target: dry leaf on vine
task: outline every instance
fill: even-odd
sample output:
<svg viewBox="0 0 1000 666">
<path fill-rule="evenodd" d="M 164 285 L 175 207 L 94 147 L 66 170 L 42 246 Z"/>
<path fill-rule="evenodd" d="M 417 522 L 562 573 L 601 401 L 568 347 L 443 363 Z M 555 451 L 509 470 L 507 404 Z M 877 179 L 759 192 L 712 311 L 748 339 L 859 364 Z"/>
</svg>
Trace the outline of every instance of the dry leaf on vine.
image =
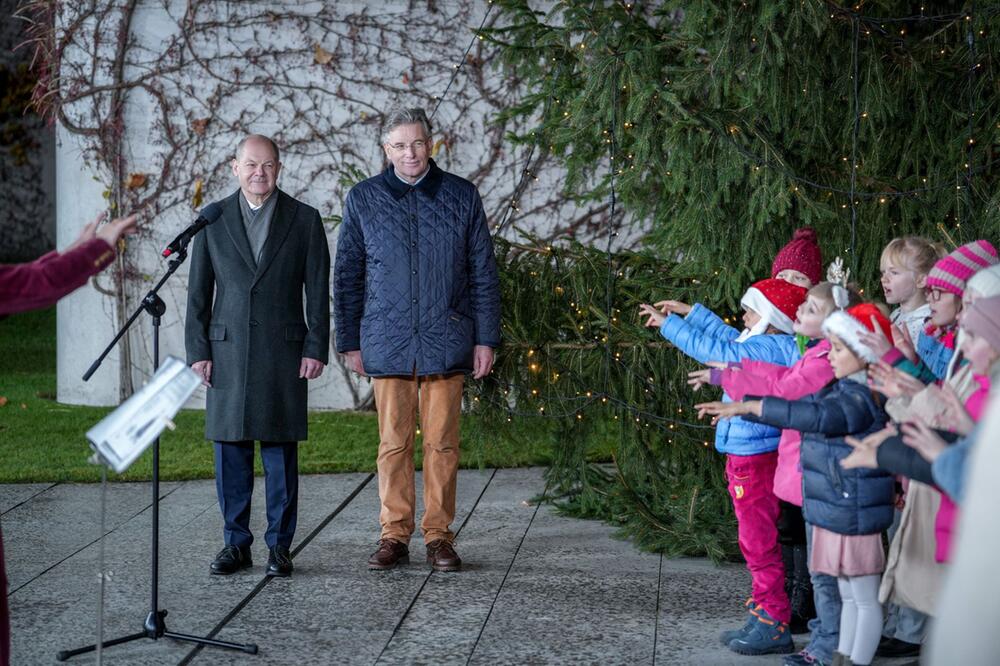
<svg viewBox="0 0 1000 666">
<path fill-rule="evenodd" d="M 200 208 L 202 205 L 204 196 L 203 191 L 203 178 L 197 178 L 194 184 L 194 192 L 192 198 L 192 207 L 196 209 Z"/>
<path fill-rule="evenodd" d="M 325 65 L 330 63 L 333 59 L 333 54 L 327 51 L 319 44 L 315 44 L 314 49 L 314 56 L 316 64 Z"/>
<path fill-rule="evenodd" d="M 145 186 L 148 180 L 147 174 L 141 173 L 131 173 L 125 184 L 126 188 L 130 190 L 136 190 Z"/>
</svg>

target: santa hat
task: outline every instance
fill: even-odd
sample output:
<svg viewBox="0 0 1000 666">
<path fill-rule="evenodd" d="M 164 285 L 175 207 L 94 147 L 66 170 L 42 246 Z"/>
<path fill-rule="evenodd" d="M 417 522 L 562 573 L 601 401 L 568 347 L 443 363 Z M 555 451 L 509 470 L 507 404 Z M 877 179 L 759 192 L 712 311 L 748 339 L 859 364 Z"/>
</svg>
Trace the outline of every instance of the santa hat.
<svg viewBox="0 0 1000 666">
<path fill-rule="evenodd" d="M 814 286 L 821 281 L 822 265 L 821 252 L 817 242 L 817 233 L 812 227 L 804 227 L 796 230 L 791 241 L 782 248 L 776 255 L 772 264 L 771 277 L 774 278 L 783 270 L 789 269 L 799 271 L 808 277 Z"/>
<path fill-rule="evenodd" d="M 822 331 L 827 336 L 833 335 L 842 341 L 856 354 L 868 363 L 874 363 L 879 360 L 875 352 L 861 342 L 861 335 L 866 331 L 875 331 L 871 320 L 874 318 L 879 327 L 891 343 L 893 339 L 890 321 L 873 303 L 863 303 L 845 310 L 836 310 L 825 319 L 822 325 Z"/>
<path fill-rule="evenodd" d="M 935 263 L 926 280 L 926 285 L 928 289 L 934 288 L 952 293 L 961 298 L 964 292 L 968 280 L 977 272 L 998 263 L 998 254 L 996 248 L 986 240 L 978 240 L 961 246 Z"/>
<path fill-rule="evenodd" d="M 986 298 L 979 298 L 973 302 L 963 314 L 961 323 L 961 327 L 970 333 L 983 338 L 996 350 L 1000 351 L 1000 295 Z"/>
<path fill-rule="evenodd" d="M 792 334 L 792 327 L 798 307 L 805 301 L 808 290 L 783 280 L 773 279 L 766 279 L 753 284 L 742 297 L 740 305 L 760 315 L 760 321 L 751 328 L 744 330 L 736 341 L 741 342 L 756 335 L 765 333 L 771 325 L 786 334 Z"/>
</svg>

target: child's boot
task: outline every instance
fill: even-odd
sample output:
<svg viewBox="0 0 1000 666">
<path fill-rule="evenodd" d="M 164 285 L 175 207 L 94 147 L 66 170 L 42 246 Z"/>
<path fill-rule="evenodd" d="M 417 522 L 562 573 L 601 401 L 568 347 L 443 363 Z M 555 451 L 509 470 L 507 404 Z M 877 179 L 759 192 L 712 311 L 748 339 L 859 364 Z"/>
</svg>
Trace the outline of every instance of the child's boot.
<svg viewBox="0 0 1000 666">
<path fill-rule="evenodd" d="M 750 629 L 744 636 L 735 638 L 728 644 L 729 648 L 735 652 L 746 655 L 787 654 L 794 652 L 794 644 L 787 624 L 774 619 L 759 605 L 756 610 L 756 621 Z"/>
<path fill-rule="evenodd" d="M 758 606 L 753 598 L 748 598 L 745 603 L 748 613 L 748 617 L 744 625 L 738 629 L 727 630 L 720 633 L 720 642 L 727 647 L 732 640 L 743 636 L 750 631 L 757 619 L 756 614 Z"/>
</svg>

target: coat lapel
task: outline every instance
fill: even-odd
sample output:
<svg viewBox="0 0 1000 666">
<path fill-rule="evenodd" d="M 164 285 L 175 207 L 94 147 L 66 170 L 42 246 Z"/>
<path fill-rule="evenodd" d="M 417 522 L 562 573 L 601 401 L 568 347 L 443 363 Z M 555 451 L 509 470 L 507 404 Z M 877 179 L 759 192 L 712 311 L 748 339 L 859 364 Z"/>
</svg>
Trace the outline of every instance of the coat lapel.
<svg viewBox="0 0 1000 666">
<path fill-rule="evenodd" d="M 271 221 L 269 233 L 262 250 L 260 262 L 257 266 L 254 278 L 254 283 L 259 281 L 278 252 L 289 232 L 296 213 L 297 202 L 280 190 L 275 193 L 278 197 L 274 214 Z M 250 245 L 246 240 L 248 251 Z"/>
<path fill-rule="evenodd" d="M 239 202 L 239 191 L 226 201 L 222 219 L 227 232 L 241 257 L 252 271 L 256 269 L 256 265 L 252 257 L 251 250 L 242 218 Z"/>
</svg>

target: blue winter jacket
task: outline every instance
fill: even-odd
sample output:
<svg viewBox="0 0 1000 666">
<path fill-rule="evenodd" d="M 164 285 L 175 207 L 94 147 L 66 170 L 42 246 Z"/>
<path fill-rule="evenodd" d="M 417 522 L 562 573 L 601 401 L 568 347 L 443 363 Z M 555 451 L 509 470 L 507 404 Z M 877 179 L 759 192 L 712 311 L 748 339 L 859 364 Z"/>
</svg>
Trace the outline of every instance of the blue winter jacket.
<svg viewBox="0 0 1000 666">
<path fill-rule="evenodd" d="M 371 376 L 436 374 L 473 371 L 473 345 L 500 346 L 500 299 L 498 274 L 490 235 L 479 193 L 471 182 L 441 170 L 431 160 L 428 174 L 414 186 L 402 182 L 391 168 L 354 186 L 346 197 L 336 255 L 334 279 L 334 313 L 337 352 L 360 350 L 365 371 Z"/>
<path fill-rule="evenodd" d="M 743 359 L 759 360 L 787 366 L 793 365 L 801 356 L 793 336 L 778 334 L 757 335 L 740 343 L 734 342 L 741 332 L 727 324 L 709 309 L 697 303 L 685 318 L 671 314 L 660 327 L 660 333 L 686 355 L 702 363 L 711 361 L 726 362 L 737 362 Z M 715 437 L 715 448 L 720 452 L 735 455 L 754 455 L 777 450 L 781 430 L 759 423 L 751 423 L 737 417 L 718 421 Z M 723 400 L 729 402 L 730 398 L 724 393 Z"/>
<path fill-rule="evenodd" d="M 798 430 L 803 434 L 800 462 L 803 472 L 803 512 L 807 522 L 840 534 L 857 535 L 880 533 L 892 524 L 894 512 L 894 477 L 881 469 L 843 469 L 839 462 L 853 450 L 844 440 L 846 435 L 862 438 L 883 428 L 889 419 L 869 387 L 853 379 L 844 378 L 831 383 L 816 393 L 799 400 L 792 401 L 771 397 L 763 398 L 762 416 L 746 418 L 780 427 Z"/>
</svg>

